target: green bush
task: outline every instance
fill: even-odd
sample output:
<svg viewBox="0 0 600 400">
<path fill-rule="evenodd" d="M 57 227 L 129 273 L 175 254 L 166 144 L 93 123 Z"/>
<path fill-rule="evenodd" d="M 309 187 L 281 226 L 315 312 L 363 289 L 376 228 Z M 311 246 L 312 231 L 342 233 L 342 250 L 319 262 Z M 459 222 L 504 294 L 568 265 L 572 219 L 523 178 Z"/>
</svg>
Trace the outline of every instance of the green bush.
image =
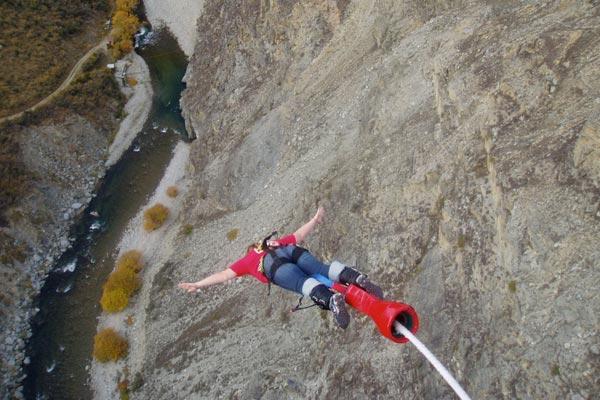
<svg viewBox="0 0 600 400">
<path fill-rule="evenodd" d="M 182 234 L 187 236 L 191 234 L 193 231 L 193 225 L 189 224 L 186 224 L 181 227 L 181 232 Z"/>
</svg>

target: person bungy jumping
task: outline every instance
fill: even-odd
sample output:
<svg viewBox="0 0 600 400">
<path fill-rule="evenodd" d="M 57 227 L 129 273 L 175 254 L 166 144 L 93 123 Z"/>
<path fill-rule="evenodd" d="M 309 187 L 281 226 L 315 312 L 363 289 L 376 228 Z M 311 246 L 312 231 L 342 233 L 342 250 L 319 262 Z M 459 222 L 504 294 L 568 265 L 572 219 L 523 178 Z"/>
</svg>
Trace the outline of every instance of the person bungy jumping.
<svg viewBox="0 0 600 400">
<path fill-rule="evenodd" d="M 320 206 L 313 218 L 292 234 L 280 238 L 276 240 L 267 240 L 248 246 L 246 255 L 232 264 L 224 270 L 213 274 L 197 282 L 184 282 L 177 285 L 191 294 L 201 288 L 228 281 L 239 276 L 251 275 L 263 283 L 271 283 L 291 291 L 307 296 L 323 309 L 332 311 L 335 321 L 340 327 L 345 329 L 349 323 L 349 316 L 342 294 L 331 291 L 329 288 L 311 275 L 319 274 L 335 282 L 346 284 L 353 284 L 382 299 L 383 295 L 381 288 L 369 280 L 366 275 L 338 261 L 334 261 L 329 265 L 325 264 L 317 259 L 307 250 L 298 246 L 312 231 L 316 225 L 324 221 L 324 209 Z"/>
</svg>

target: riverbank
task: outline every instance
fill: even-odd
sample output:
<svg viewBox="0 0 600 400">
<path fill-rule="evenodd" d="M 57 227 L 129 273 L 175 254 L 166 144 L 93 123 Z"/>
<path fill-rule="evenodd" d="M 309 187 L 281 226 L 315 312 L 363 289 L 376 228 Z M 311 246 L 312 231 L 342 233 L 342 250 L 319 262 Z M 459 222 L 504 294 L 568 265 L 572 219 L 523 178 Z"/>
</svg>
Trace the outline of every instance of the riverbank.
<svg viewBox="0 0 600 400">
<path fill-rule="evenodd" d="M 105 164 L 107 168 L 113 165 L 121 158 L 123 154 L 131 145 L 133 141 L 142 129 L 150 112 L 152 101 L 153 90 L 148 67 L 143 58 L 134 52 L 127 54 L 122 60 L 118 60 L 116 71 L 125 71 L 135 80 L 128 83 L 126 78 L 117 80 L 123 93 L 128 99 L 123 111 L 126 116 L 122 121 L 116 134 L 110 146 L 107 160 Z M 131 82 L 136 82 L 133 86 Z"/>
<path fill-rule="evenodd" d="M 93 360 L 90 372 L 94 398 L 98 400 L 118 398 L 117 383 L 125 377 L 125 369 L 130 370 L 128 380 L 142 370 L 145 346 L 143 342 L 145 335 L 145 321 L 137 316 L 142 314 L 149 301 L 154 276 L 160 269 L 170 251 L 165 246 L 177 236 L 180 232 L 172 228 L 178 226 L 177 222 L 183 218 L 180 214 L 182 203 L 190 185 L 187 166 L 189 161 L 190 146 L 181 141 L 174 150 L 172 159 L 154 193 L 146 205 L 144 205 L 130 222 L 118 246 L 119 254 L 134 249 L 142 253 L 144 262 L 143 277 L 143 283 L 140 290 L 132 299 L 128 307 L 121 312 L 111 314 L 103 313 L 98 320 L 98 330 L 109 327 L 114 329 L 129 340 L 130 348 L 130 353 L 127 359 L 114 363 L 99 363 Z M 143 228 L 143 211 L 150 206 L 157 203 L 163 203 L 170 211 L 169 217 L 163 226 L 154 232 L 146 232 Z M 176 197 L 167 196 L 167 187 L 175 186 L 179 192 Z"/>
</svg>

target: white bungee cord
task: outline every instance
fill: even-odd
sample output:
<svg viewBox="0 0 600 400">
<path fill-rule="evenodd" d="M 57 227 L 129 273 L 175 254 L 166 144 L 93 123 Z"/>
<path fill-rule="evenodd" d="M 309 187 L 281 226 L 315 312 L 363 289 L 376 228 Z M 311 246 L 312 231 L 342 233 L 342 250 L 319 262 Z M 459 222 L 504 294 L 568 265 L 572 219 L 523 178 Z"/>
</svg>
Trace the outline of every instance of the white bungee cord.
<svg viewBox="0 0 600 400">
<path fill-rule="evenodd" d="M 396 321 L 394 324 L 394 329 L 406 337 L 428 360 L 452 388 L 461 400 L 472 400 L 469 396 L 451 374 L 420 340 L 405 327 L 401 323 Z"/>
</svg>

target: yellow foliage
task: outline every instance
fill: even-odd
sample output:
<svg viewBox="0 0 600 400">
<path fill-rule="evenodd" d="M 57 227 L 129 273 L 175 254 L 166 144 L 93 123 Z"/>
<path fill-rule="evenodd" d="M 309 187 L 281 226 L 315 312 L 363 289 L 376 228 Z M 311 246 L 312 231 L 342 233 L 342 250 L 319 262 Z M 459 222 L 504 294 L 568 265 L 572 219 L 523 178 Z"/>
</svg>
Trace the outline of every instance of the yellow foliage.
<svg viewBox="0 0 600 400">
<path fill-rule="evenodd" d="M 109 289 L 104 288 L 102 296 L 100 302 L 102 309 L 106 312 L 112 313 L 122 311 L 127 307 L 128 303 L 128 297 L 124 289 L 119 288 Z"/>
<path fill-rule="evenodd" d="M 173 198 L 177 196 L 178 194 L 178 190 L 176 186 L 169 186 L 166 191 L 166 192 L 168 196 Z"/>
<path fill-rule="evenodd" d="M 111 34 L 113 42 L 111 50 L 113 57 L 118 58 L 127 53 L 133 50 L 132 39 L 137 30 L 140 23 L 139 19 L 134 15 L 130 13 L 131 10 L 118 9 L 112 17 L 112 24 L 113 28 Z"/>
<path fill-rule="evenodd" d="M 126 340 L 122 337 L 113 329 L 107 328 L 96 334 L 94 338 L 94 343 L 93 356 L 100 362 L 116 361 L 127 354 L 128 344 Z"/>
<path fill-rule="evenodd" d="M 108 291 L 116 289 L 122 289 L 128 297 L 132 295 L 141 285 L 141 281 L 139 277 L 133 270 L 125 267 L 121 268 L 118 268 L 110 274 L 107 281 L 104 286 L 104 290 Z"/>
<path fill-rule="evenodd" d="M 129 269 L 138 274 L 143 268 L 143 264 L 142 255 L 140 251 L 136 250 L 129 250 L 121 255 L 118 260 L 116 265 L 118 269 L 124 268 Z"/>
<path fill-rule="evenodd" d="M 144 213 L 144 228 L 148 231 L 152 231 L 158 229 L 165 222 L 169 215 L 169 209 L 162 204 L 158 203 L 148 209 Z"/>
<path fill-rule="evenodd" d="M 139 0 L 116 0 L 115 3 L 116 10 L 127 11 L 132 11 L 139 4 Z"/>
</svg>

